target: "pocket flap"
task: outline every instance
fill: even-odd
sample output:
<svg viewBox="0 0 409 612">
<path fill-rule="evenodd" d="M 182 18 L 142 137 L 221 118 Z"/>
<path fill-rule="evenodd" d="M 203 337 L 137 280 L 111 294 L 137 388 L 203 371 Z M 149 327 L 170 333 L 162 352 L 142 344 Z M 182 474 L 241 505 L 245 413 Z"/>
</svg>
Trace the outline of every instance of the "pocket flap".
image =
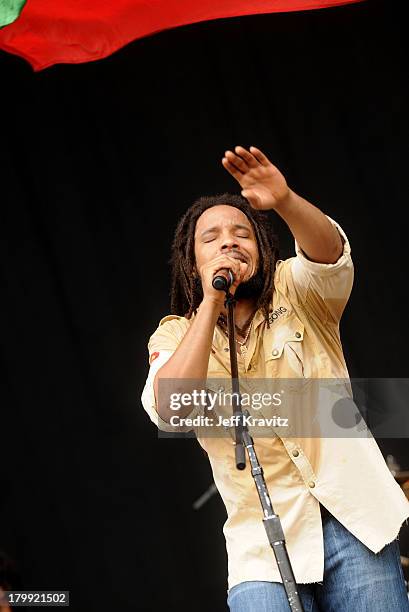
<svg viewBox="0 0 409 612">
<path fill-rule="evenodd" d="M 265 340 L 265 361 L 279 359 L 282 355 L 286 343 L 293 342 L 302 342 L 304 335 L 304 325 L 297 317 L 292 317 L 283 322 L 282 324 L 272 330 L 272 335 L 268 334 Z"/>
</svg>

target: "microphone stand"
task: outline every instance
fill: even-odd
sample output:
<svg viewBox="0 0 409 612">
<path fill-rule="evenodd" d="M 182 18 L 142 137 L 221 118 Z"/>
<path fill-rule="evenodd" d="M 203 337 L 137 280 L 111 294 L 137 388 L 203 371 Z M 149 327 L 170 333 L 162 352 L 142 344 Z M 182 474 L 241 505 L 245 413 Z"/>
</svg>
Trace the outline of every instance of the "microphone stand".
<svg viewBox="0 0 409 612">
<path fill-rule="evenodd" d="M 296 612 L 304 612 L 302 604 L 297 590 L 297 586 L 287 551 L 284 534 L 279 516 L 275 514 L 265 481 L 263 471 L 255 452 L 253 440 L 248 431 L 247 425 L 243 422 L 243 417 L 249 415 L 248 411 L 242 411 L 239 383 L 235 335 L 234 310 L 236 300 L 229 290 L 227 285 L 225 305 L 228 311 L 228 330 L 233 398 L 233 421 L 235 425 L 235 457 L 237 469 L 242 470 L 246 467 L 245 447 L 247 450 L 251 467 L 251 472 L 255 482 L 263 513 L 263 522 L 270 545 L 273 550 L 286 593 L 290 610 Z"/>
</svg>

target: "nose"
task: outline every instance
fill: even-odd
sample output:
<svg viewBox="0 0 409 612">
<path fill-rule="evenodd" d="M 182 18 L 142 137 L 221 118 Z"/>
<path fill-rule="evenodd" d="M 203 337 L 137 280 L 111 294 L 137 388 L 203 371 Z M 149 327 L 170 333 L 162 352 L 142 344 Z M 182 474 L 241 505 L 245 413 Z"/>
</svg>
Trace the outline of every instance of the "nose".
<svg viewBox="0 0 409 612">
<path fill-rule="evenodd" d="M 224 236 L 221 243 L 221 251 L 223 252 L 231 250 L 233 248 L 238 248 L 238 244 L 237 239 L 233 236 Z"/>
</svg>

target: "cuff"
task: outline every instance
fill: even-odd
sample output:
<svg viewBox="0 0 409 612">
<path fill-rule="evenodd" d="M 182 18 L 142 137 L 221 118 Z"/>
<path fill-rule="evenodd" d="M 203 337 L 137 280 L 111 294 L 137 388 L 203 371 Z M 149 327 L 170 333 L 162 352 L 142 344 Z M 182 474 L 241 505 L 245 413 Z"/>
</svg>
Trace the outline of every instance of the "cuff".
<svg viewBox="0 0 409 612">
<path fill-rule="evenodd" d="M 154 378 L 158 370 L 166 363 L 173 353 L 175 351 L 163 351 L 161 350 L 158 357 L 152 362 L 141 398 L 142 405 L 153 423 L 157 426 L 160 431 L 176 433 L 174 432 L 188 432 L 194 429 L 193 427 L 172 425 L 161 418 L 157 411 L 156 401 L 153 386 Z M 189 418 L 194 418 L 200 409 L 196 408 L 190 413 Z"/>
<path fill-rule="evenodd" d="M 295 249 L 297 257 L 305 268 L 314 274 L 317 274 L 321 276 L 330 275 L 347 265 L 351 260 L 351 248 L 347 236 L 339 224 L 327 215 L 326 216 L 327 218 L 338 231 L 343 241 L 343 251 L 338 260 L 334 263 L 328 264 L 324 263 L 314 262 L 308 259 L 298 244 L 295 239 Z"/>
</svg>

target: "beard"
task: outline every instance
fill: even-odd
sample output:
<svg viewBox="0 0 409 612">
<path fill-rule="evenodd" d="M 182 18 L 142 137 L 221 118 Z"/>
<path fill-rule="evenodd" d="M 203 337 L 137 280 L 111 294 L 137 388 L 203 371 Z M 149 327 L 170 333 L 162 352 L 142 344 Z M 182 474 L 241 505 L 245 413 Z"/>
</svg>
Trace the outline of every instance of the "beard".
<svg viewBox="0 0 409 612">
<path fill-rule="evenodd" d="M 261 295 L 263 290 L 264 284 L 264 279 L 260 269 L 260 267 L 257 272 L 251 278 L 244 282 L 239 285 L 236 290 L 234 297 L 237 299 L 250 299 L 248 298 L 258 299 Z"/>
</svg>

